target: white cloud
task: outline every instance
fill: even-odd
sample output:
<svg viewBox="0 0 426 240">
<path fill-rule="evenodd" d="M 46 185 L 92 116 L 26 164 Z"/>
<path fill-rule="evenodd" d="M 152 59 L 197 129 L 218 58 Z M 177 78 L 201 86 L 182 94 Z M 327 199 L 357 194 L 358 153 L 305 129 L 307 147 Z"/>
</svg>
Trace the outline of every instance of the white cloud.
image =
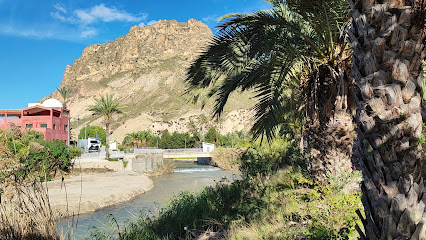
<svg viewBox="0 0 426 240">
<path fill-rule="evenodd" d="M 66 20 L 67 22 L 67 18 L 59 13 L 60 12 L 52 12 L 50 13 L 51 17 L 52 17 L 56 19 L 58 19 L 65 22 Z"/>
<path fill-rule="evenodd" d="M 74 9 L 68 10 L 62 3 L 58 3 L 53 6 L 56 11 L 50 12 L 50 15 L 52 18 L 60 21 L 74 26 L 73 33 L 78 32 L 77 36 L 79 36 L 82 38 L 89 38 L 98 35 L 98 30 L 94 27 L 96 23 L 102 22 L 106 22 L 106 23 L 115 21 L 120 22 L 140 22 L 139 26 L 143 26 L 146 24 L 142 21 L 148 17 L 148 14 L 144 13 L 140 14 L 132 14 L 124 10 L 120 10 L 114 7 L 108 7 L 103 4 L 96 5 L 92 7 L 85 9 Z"/>
<path fill-rule="evenodd" d="M 62 3 L 58 3 L 54 5 L 54 8 L 59 11 L 65 14 L 67 13 L 67 11 L 65 7 Z"/>
<path fill-rule="evenodd" d="M 113 7 L 106 7 L 103 3 L 95 6 L 88 10 L 84 10 L 80 9 L 74 11 L 80 21 L 85 24 L 90 24 L 96 21 L 109 22 L 115 21 L 130 22 L 139 22 L 147 18 L 147 14 L 134 15 L 123 10 L 119 10 Z"/>
<path fill-rule="evenodd" d="M 86 25 L 91 23 L 95 21 L 96 19 L 95 17 L 83 10 L 76 10 L 75 13 L 76 14 L 78 18 L 81 23 Z"/>
<path fill-rule="evenodd" d="M 142 22 L 137 25 L 140 27 L 142 27 L 146 25 L 144 24 L 146 23 Z"/>
<path fill-rule="evenodd" d="M 80 38 L 85 38 L 92 37 L 97 35 L 97 31 L 94 29 L 89 29 L 82 31 L 80 35 L 82 37 Z"/>
<path fill-rule="evenodd" d="M 154 20 L 150 20 L 152 21 L 150 21 L 145 25 L 147 25 L 149 26 L 154 24 L 159 21 Z"/>
<path fill-rule="evenodd" d="M 211 16 L 207 16 L 203 18 L 202 17 L 202 21 L 205 23 L 217 23 L 220 17 L 217 15 L 209 15 Z"/>
<path fill-rule="evenodd" d="M 48 25 L 37 25 L 37 27 L 30 27 L 26 25 L 24 26 L 12 25 L 9 24 L 5 25 L 0 25 L 0 34 L 4 35 L 24 37 L 28 38 L 43 39 L 57 39 L 71 41 L 78 41 L 78 32 L 66 29 L 58 28 L 57 26 L 46 24 Z"/>
</svg>

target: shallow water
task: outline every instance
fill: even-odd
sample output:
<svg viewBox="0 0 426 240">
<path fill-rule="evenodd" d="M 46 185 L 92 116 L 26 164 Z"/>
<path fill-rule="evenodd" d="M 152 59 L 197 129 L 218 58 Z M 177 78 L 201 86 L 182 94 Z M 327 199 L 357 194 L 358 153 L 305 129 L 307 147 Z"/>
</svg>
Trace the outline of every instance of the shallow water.
<svg viewBox="0 0 426 240">
<path fill-rule="evenodd" d="M 154 188 L 130 201 L 101 209 L 89 214 L 79 216 L 78 221 L 69 219 L 58 222 L 58 232 L 67 232 L 68 229 L 72 239 L 79 240 L 89 236 L 90 230 L 93 227 L 109 232 L 113 231 L 111 220 L 112 216 L 121 227 L 126 222 L 135 218 L 141 214 L 154 214 L 160 207 L 164 207 L 173 197 L 184 191 L 196 192 L 200 190 L 204 187 L 213 185 L 224 178 L 231 181 L 236 177 L 231 171 L 224 171 L 218 168 L 202 165 L 197 165 L 193 163 L 176 163 L 178 164 L 173 174 L 167 174 L 152 179 L 154 183 Z M 73 223 L 74 227 L 70 228 L 67 227 Z"/>
</svg>

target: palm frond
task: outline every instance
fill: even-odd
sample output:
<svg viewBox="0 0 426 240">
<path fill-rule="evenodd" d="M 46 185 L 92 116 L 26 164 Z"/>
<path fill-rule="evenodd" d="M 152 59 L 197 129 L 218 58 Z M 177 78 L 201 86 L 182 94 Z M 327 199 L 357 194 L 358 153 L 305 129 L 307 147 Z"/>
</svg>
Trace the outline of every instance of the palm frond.
<svg viewBox="0 0 426 240">
<path fill-rule="evenodd" d="M 94 112 L 93 113 L 93 114 L 102 116 L 106 119 L 111 119 L 112 115 L 116 113 L 122 113 L 122 112 L 118 99 L 114 98 L 114 94 L 108 94 L 104 95 L 100 95 L 100 98 L 94 98 L 95 104 L 88 107 L 88 111 Z"/>
<path fill-rule="evenodd" d="M 273 8 L 248 14 L 233 13 L 222 17 L 216 36 L 212 39 L 208 47 L 196 60 L 189 69 L 186 81 L 190 86 L 188 93 L 200 88 L 208 88 L 210 91 L 207 97 L 214 97 L 216 102 L 213 110 L 214 116 L 220 117 L 231 93 L 239 89 L 243 91 L 254 90 L 256 103 L 253 109 L 255 113 L 253 131 L 255 137 L 266 136 L 269 140 L 275 135 L 281 123 L 293 121 L 299 125 L 303 120 L 303 107 L 301 87 L 305 78 L 312 70 L 325 63 L 332 61 L 336 58 L 336 44 L 341 45 L 345 35 L 341 33 L 342 24 L 347 22 L 348 8 L 344 0 L 322 0 L 316 1 L 290 0 L 266 0 Z M 193 96 L 200 97 L 199 92 Z"/>
</svg>

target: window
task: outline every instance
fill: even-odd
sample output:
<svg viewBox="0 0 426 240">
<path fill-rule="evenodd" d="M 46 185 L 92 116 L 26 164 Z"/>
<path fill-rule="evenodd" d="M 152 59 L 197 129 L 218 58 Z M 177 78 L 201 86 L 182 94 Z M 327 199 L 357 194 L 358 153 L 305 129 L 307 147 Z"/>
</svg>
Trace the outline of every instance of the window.
<svg viewBox="0 0 426 240">
<path fill-rule="evenodd" d="M 67 131 L 68 125 L 64 125 L 64 131 Z"/>
<path fill-rule="evenodd" d="M 47 124 L 41 124 L 40 127 L 43 128 L 47 128 Z"/>
<path fill-rule="evenodd" d="M 56 129 L 56 124 L 53 124 L 53 129 Z"/>
<path fill-rule="evenodd" d="M 26 128 L 32 128 L 33 126 L 33 124 L 26 124 Z"/>
</svg>

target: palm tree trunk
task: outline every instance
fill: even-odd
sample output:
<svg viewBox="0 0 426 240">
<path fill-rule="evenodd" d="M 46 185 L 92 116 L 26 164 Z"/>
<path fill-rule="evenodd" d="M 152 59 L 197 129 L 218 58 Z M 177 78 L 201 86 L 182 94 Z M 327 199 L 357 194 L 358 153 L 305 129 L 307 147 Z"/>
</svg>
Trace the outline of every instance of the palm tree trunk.
<svg viewBox="0 0 426 240">
<path fill-rule="evenodd" d="M 337 66 L 337 71 L 333 68 L 329 66 L 323 65 L 312 75 L 308 84 L 308 104 L 307 115 L 308 119 L 303 136 L 304 144 L 304 152 L 306 156 L 309 173 L 317 182 L 326 183 L 328 176 L 333 175 L 337 176 L 343 173 L 351 172 L 352 166 L 352 150 L 354 139 L 356 135 L 352 121 L 352 113 L 354 106 L 352 92 L 352 83 L 350 80 L 349 62 L 347 61 Z"/>
<path fill-rule="evenodd" d="M 106 153 L 106 160 L 108 160 L 110 155 L 109 154 L 109 132 L 110 132 L 109 130 L 110 126 L 109 119 L 107 119 L 105 120 L 106 134 L 106 145 L 105 149 Z"/>
<path fill-rule="evenodd" d="M 426 220 L 424 212 L 425 206 L 422 200 L 423 190 L 421 147 L 418 141 L 421 136 L 422 128 L 421 105 L 422 74 L 421 63 L 425 57 L 424 38 L 424 24 L 425 10 L 418 0 L 398 0 L 380 1 L 357 1 L 355 5 L 351 0 L 347 0 L 352 7 L 353 24 L 348 37 L 354 51 L 352 66 L 352 72 L 356 85 L 356 97 L 357 109 L 356 120 L 358 128 L 358 142 L 363 175 L 362 190 L 362 199 L 366 217 L 363 221 L 365 234 L 364 239 L 426 239 Z M 414 8 L 415 3 L 419 9 Z"/>
</svg>

